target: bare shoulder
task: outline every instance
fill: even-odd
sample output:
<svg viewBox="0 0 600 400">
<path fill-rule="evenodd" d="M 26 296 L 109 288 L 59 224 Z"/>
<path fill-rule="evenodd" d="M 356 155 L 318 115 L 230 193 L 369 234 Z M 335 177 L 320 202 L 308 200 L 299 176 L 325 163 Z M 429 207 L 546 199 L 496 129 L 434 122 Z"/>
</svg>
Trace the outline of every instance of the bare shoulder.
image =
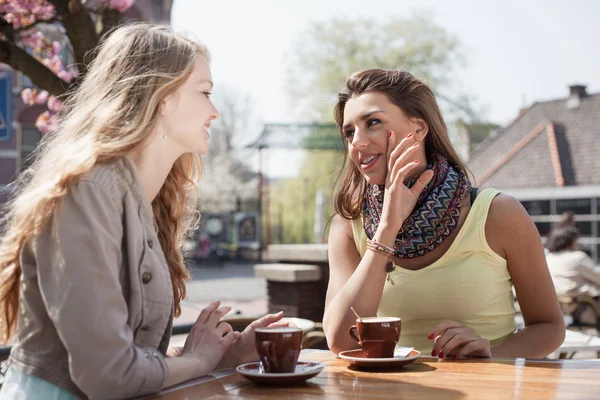
<svg viewBox="0 0 600 400">
<path fill-rule="evenodd" d="M 526 210 L 518 200 L 508 194 L 500 193 L 492 200 L 488 214 L 488 222 L 492 222 L 495 225 L 511 225 L 515 223 L 514 218 L 530 220 Z"/>
<path fill-rule="evenodd" d="M 330 233 L 329 232 L 330 239 L 351 238 L 353 239 L 352 226 L 352 221 L 345 219 L 338 214 L 334 214 L 331 224 Z"/>
<path fill-rule="evenodd" d="M 490 247 L 499 255 L 506 259 L 508 250 L 514 241 L 524 237 L 529 239 L 538 232 L 535 227 L 526 210 L 518 200 L 507 194 L 503 193 L 499 193 L 492 201 L 489 209 L 485 228 L 486 238 Z"/>
</svg>

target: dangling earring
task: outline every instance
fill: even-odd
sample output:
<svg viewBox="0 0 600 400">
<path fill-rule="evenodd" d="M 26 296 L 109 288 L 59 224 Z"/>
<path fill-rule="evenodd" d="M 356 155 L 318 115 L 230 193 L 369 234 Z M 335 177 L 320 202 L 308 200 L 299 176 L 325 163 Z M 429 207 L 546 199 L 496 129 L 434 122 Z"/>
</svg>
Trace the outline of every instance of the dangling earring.
<svg viewBox="0 0 600 400">
<path fill-rule="evenodd" d="M 164 121 L 165 114 L 161 115 L 163 116 L 163 122 L 164 126 L 162 138 L 165 140 L 167 139 L 167 134 L 166 121 Z"/>
</svg>

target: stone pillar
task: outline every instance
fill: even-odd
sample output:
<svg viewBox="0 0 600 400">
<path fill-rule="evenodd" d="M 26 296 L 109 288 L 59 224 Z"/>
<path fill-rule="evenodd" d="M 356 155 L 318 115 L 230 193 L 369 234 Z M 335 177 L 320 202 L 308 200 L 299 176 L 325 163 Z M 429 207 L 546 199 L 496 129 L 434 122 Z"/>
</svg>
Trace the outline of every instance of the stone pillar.
<svg viewBox="0 0 600 400">
<path fill-rule="evenodd" d="M 264 277 L 267 281 L 267 290 L 269 298 L 269 313 L 284 312 L 285 317 L 298 317 L 320 322 L 324 312 L 324 300 L 322 290 L 322 278 L 321 269 L 318 265 L 302 264 L 288 264 L 276 263 L 274 264 L 258 264 L 254 266 L 255 277 Z"/>
</svg>

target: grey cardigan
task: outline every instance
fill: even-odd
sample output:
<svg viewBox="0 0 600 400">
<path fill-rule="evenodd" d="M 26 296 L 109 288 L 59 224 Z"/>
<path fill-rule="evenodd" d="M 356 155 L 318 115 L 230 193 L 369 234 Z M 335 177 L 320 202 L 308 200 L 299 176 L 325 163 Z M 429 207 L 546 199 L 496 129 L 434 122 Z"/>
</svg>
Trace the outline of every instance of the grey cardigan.
<svg viewBox="0 0 600 400">
<path fill-rule="evenodd" d="M 28 374 L 42 378 L 83 398 L 117 399 L 159 392 L 168 372 L 165 357 L 171 333 L 173 313 L 173 292 L 167 264 L 158 239 L 150 205 L 132 159 L 125 157 L 112 164 L 96 166 L 86 178 L 73 185 L 53 217 L 49 219 L 40 235 L 27 243 L 21 254 L 22 275 L 16 341 L 10 355 L 10 366 Z"/>
</svg>

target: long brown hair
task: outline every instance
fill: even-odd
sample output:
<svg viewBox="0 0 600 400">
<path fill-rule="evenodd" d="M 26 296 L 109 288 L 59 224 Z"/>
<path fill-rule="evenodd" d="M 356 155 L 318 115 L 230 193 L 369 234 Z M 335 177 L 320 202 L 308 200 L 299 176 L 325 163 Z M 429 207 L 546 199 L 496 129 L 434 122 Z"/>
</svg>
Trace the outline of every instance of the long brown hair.
<svg viewBox="0 0 600 400">
<path fill-rule="evenodd" d="M 90 172 L 95 165 L 110 163 L 128 154 L 155 131 L 159 122 L 159 108 L 162 101 L 184 83 L 191 73 L 197 54 L 210 58 L 204 46 L 174 33 L 166 26 L 140 23 L 126 25 L 115 30 L 102 43 L 81 84 L 67 101 L 56 132 L 46 134 L 36 152 L 36 159 L 32 166 L 21 174 L 15 184 L 16 192 L 6 208 L 5 222 L 6 228 L 0 243 L 0 329 L 6 343 L 16 330 L 20 279 L 22 272 L 19 258 L 25 244 L 39 234 L 48 219 L 53 215 L 73 184 Z M 181 251 L 187 231 L 197 225 L 198 217 L 194 197 L 201 172 L 200 157 L 194 154 L 186 154 L 177 159 L 152 205 L 155 220 L 159 231 L 158 236 L 168 264 L 174 293 L 175 316 L 181 313 L 180 302 L 186 294 L 185 280 L 189 279 Z"/>
<path fill-rule="evenodd" d="M 383 93 L 394 104 L 400 108 L 410 118 L 419 118 L 426 122 L 429 128 L 425 143 L 426 156 L 429 160 L 433 154 L 440 154 L 447 158 L 451 164 L 464 171 L 468 171 L 452 145 L 447 132 L 447 128 L 434 95 L 426 83 L 405 71 L 373 69 L 355 73 L 347 79 L 344 90 L 338 96 L 338 101 L 334 109 L 334 118 L 340 129 L 341 137 L 345 152 L 341 171 L 336 181 L 337 190 L 334 195 L 334 211 L 345 219 L 353 219 L 358 218 L 362 210 L 366 188 L 366 181 L 359 169 L 353 162 L 348 162 L 348 143 L 342 130 L 345 105 L 350 98 L 368 92 L 376 92 Z"/>
</svg>

